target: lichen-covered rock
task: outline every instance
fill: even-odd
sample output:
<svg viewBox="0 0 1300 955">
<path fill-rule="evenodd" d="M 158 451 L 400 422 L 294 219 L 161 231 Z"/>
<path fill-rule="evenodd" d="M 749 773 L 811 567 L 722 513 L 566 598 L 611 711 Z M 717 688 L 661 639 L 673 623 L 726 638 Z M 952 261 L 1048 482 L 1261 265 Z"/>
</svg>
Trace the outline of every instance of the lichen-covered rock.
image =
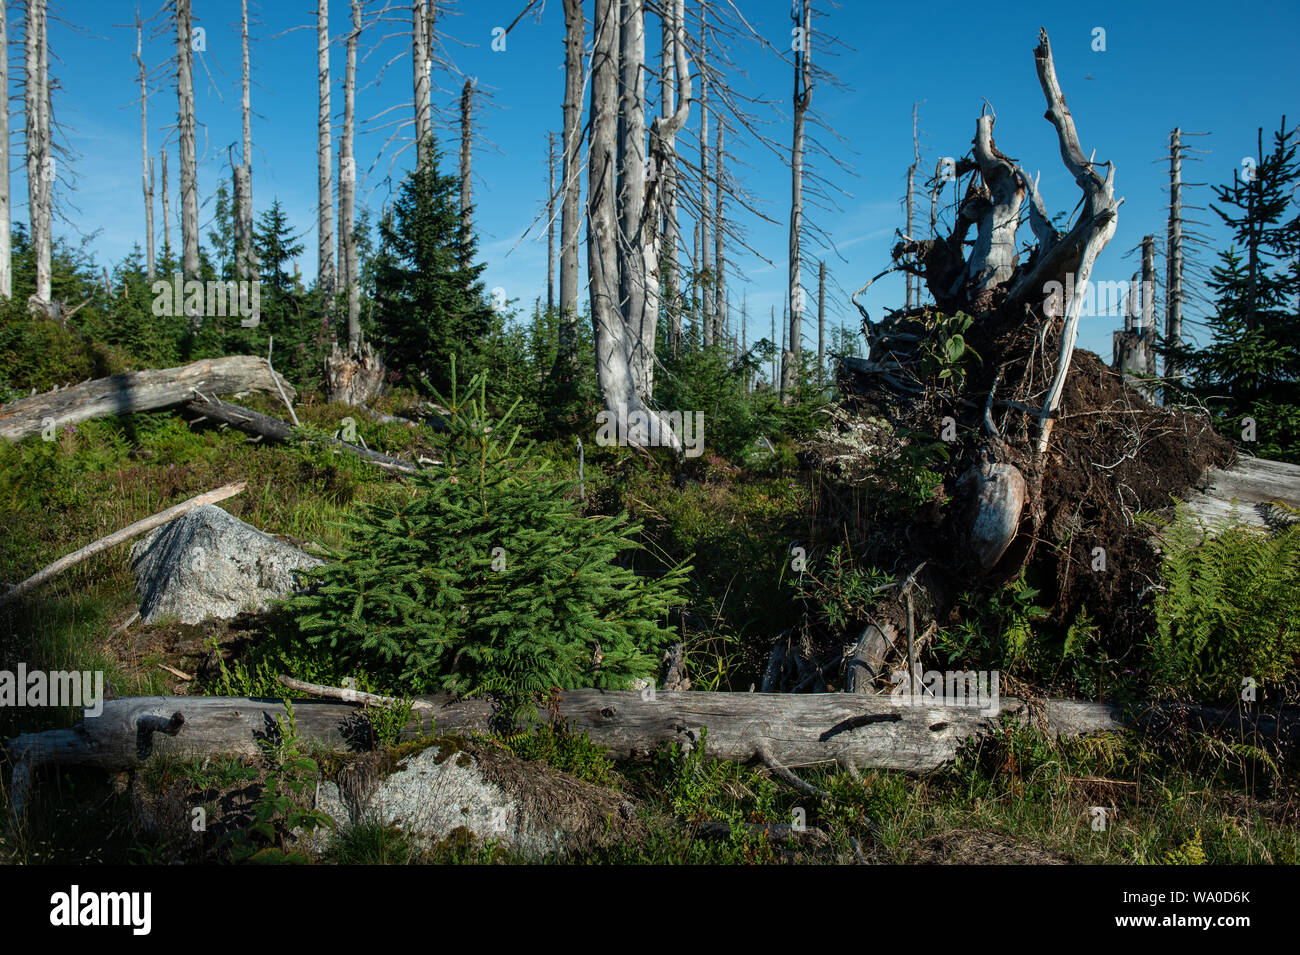
<svg viewBox="0 0 1300 955">
<path fill-rule="evenodd" d="M 148 623 L 172 616 L 189 625 L 212 617 L 230 619 L 245 610 L 265 610 L 272 600 L 291 595 L 299 584 L 299 571 L 320 565 L 322 561 L 249 525 L 213 505 L 203 505 L 149 533 L 131 548 L 131 565 L 136 576 L 142 622 Z"/>
<path fill-rule="evenodd" d="M 529 761 L 446 737 L 387 766 L 383 757 L 363 757 L 338 773 L 337 781 L 324 781 L 317 787 L 315 807 L 331 816 L 339 827 L 375 821 L 404 831 L 426 850 L 450 839 L 459 829 L 483 843 L 495 840 L 499 846 L 531 859 L 559 855 L 631 837 L 640 827 L 631 802 L 618 792 L 582 781 L 538 762 Z M 328 846 L 329 834 L 320 830 L 307 839 L 307 847 L 318 854 Z"/>
</svg>

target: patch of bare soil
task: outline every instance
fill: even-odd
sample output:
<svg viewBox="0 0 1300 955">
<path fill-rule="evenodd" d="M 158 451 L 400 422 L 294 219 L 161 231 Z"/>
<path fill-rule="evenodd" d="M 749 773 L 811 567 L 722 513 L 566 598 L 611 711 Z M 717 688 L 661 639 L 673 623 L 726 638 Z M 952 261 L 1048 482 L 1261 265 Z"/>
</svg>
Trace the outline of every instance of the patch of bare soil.
<svg viewBox="0 0 1300 955">
<path fill-rule="evenodd" d="M 145 625 L 138 623 L 114 633 L 107 644 L 127 667 L 142 667 L 146 661 L 158 661 L 197 679 L 189 681 L 179 679 L 171 689 L 172 695 L 187 695 L 198 692 L 197 683 L 221 677 L 221 664 L 228 665 L 248 647 L 267 633 L 265 615 L 244 612 L 229 620 L 209 619 L 196 624 L 164 623 Z"/>
<path fill-rule="evenodd" d="M 997 830 L 971 829 L 957 829 L 936 834 L 918 842 L 906 861 L 910 864 L 978 865 L 1060 865 L 1073 864 L 1075 860 L 1067 855 Z"/>
</svg>

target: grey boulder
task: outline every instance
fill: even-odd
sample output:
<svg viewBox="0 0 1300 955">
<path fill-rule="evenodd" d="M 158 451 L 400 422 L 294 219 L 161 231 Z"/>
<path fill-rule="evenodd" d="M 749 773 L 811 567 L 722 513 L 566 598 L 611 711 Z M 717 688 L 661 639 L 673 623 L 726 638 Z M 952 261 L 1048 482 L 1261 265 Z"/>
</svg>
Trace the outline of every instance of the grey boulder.
<svg viewBox="0 0 1300 955">
<path fill-rule="evenodd" d="M 131 565 L 136 577 L 142 622 L 150 623 L 167 617 L 191 625 L 209 618 L 229 619 L 246 610 L 262 611 L 274 600 L 288 596 L 300 588 L 299 572 L 321 565 L 323 561 L 268 535 L 211 504 L 199 507 L 149 533 L 131 548 Z"/>
<path fill-rule="evenodd" d="M 385 767 L 380 759 L 363 757 L 339 773 L 336 780 L 323 780 L 315 791 L 315 807 L 333 818 L 338 826 L 376 823 L 401 829 L 426 851 L 460 832 L 480 845 L 493 843 L 529 859 L 556 858 L 574 852 L 633 838 L 642 829 L 631 802 L 621 793 L 577 779 L 542 763 L 526 761 L 448 736 Z M 327 830 L 318 830 L 306 839 L 306 849 L 321 853 L 328 844 Z"/>
</svg>

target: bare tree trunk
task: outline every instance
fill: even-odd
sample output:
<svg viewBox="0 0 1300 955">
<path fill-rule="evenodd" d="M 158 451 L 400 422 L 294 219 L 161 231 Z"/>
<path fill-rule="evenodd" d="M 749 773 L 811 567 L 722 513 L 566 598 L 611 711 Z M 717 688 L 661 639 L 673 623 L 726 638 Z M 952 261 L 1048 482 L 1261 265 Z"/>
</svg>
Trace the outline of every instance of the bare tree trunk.
<svg viewBox="0 0 1300 955">
<path fill-rule="evenodd" d="M 818 375 L 819 381 L 824 373 L 825 367 L 824 359 L 825 355 L 825 266 L 824 261 L 819 261 L 818 276 Z"/>
<path fill-rule="evenodd" d="M 147 279 L 150 284 L 155 280 L 155 257 L 153 219 L 153 185 L 152 164 L 148 153 L 147 116 L 147 100 L 148 94 L 146 66 L 142 58 L 142 23 L 137 10 L 135 25 L 137 32 L 137 44 L 134 56 L 138 66 L 141 104 L 142 191 L 145 209 L 146 269 Z"/>
<path fill-rule="evenodd" d="M 199 270 L 199 241 L 197 171 L 193 82 L 192 77 L 192 13 L 190 0 L 176 0 L 178 120 L 181 188 L 182 268 L 186 278 L 197 277 Z M 190 316 L 192 322 L 197 317 Z"/>
<path fill-rule="evenodd" d="M 742 297 L 742 303 L 740 325 L 740 349 L 742 357 L 748 360 L 747 332 L 747 294 Z M 744 390 L 747 395 L 751 392 L 752 374 L 746 367 L 745 377 Z"/>
<path fill-rule="evenodd" d="M 554 131 L 548 131 L 548 194 L 546 216 L 547 214 L 547 310 L 550 314 L 554 310 L 555 274 L 555 164 Z"/>
<path fill-rule="evenodd" d="M 702 221 L 697 218 L 693 227 L 693 238 L 691 268 L 694 278 L 691 305 L 693 320 L 699 322 L 700 314 L 702 293 L 700 289 L 700 253 Z M 703 343 L 703 333 L 701 328 L 700 344 Z"/>
<path fill-rule="evenodd" d="M 0 4 L 0 90 L 4 90 L 5 106 L 0 111 L 0 296 L 7 300 L 12 296 L 11 235 L 11 217 L 9 159 L 8 60 L 8 34 L 7 11 L 4 4 Z"/>
<path fill-rule="evenodd" d="M 251 175 L 252 140 L 251 135 L 251 68 L 249 52 L 249 36 L 247 0 L 241 0 L 241 46 L 242 68 L 241 105 L 242 131 L 242 172 L 240 176 L 241 190 L 237 191 L 238 214 L 236 223 L 238 238 L 236 245 L 236 263 L 237 277 L 243 280 L 250 280 L 257 276 L 257 261 L 253 243 L 253 225 Z"/>
<path fill-rule="evenodd" d="M 655 442 L 637 422 L 647 422 L 647 428 L 658 429 L 658 444 L 670 446 L 680 454 L 681 441 L 668 425 L 647 409 L 634 381 L 630 358 L 634 343 L 629 340 L 635 333 L 619 310 L 619 226 L 616 215 L 617 111 L 619 76 L 619 0 L 595 0 L 588 190 L 588 270 L 598 378 L 606 413 L 619 442 L 643 447 Z"/>
<path fill-rule="evenodd" d="M 357 49 L 362 29 L 362 0 L 351 0 L 351 28 L 347 36 L 344 84 L 344 114 L 339 146 L 338 264 L 347 301 L 346 346 L 341 349 L 336 339 L 325 361 L 324 380 L 329 400 L 362 407 L 382 389 L 385 370 L 382 360 L 368 342 L 363 341 L 360 319 L 360 297 L 358 252 L 356 238 L 355 205 L 357 170 L 354 150 L 355 134 L 355 102 Z M 324 66 L 328 72 L 328 58 Z"/>
<path fill-rule="evenodd" d="M 700 235 L 701 257 L 699 265 L 702 286 L 701 291 L 701 318 L 704 346 L 713 346 L 715 327 L 712 293 L 709 286 L 713 281 L 710 222 L 711 210 L 710 189 L 709 127 L 707 60 L 707 4 L 700 3 L 700 35 L 699 44 L 700 108 L 701 118 L 699 148 L 701 193 L 700 204 Z"/>
<path fill-rule="evenodd" d="M 679 282 L 678 248 L 679 234 L 677 195 L 678 178 L 675 134 L 664 138 L 664 155 L 661 167 L 657 170 L 662 191 L 663 249 L 661 272 L 663 276 L 663 286 L 668 290 L 670 314 L 669 335 L 673 357 L 679 356 L 682 336 L 682 307 Z M 661 117 L 667 120 L 677 112 L 677 77 L 675 59 L 676 30 L 673 17 L 661 16 Z M 675 22 L 680 26 L 684 17 L 676 13 Z"/>
<path fill-rule="evenodd" d="M 917 114 L 918 104 L 914 101 L 912 112 L 914 160 L 908 169 L 907 178 L 906 213 L 906 233 L 909 240 L 914 240 L 915 177 L 920 161 L 917 125 Z M 920 296 L 920 276 L 907 272 L 906 277 L 905 309 L 909 310 L 918 305 Z"/>
<path fill-rule="evenodd" d="M 1165 335 L 1170 344 L 1175 346 L 1181 343 L 1183 254 L 1182 248 L 1181 189 L 1181 128 L 1176 128 L 1171 132 L 1170 147 L 1170 197 L 1167 239 L 1167 265 Z M 1164 377 L 1173 379 L 1180 375 L 1180 369 L 1175 361 L 1166 359 L 1163 371 Z"/>
<path fill-rule="evenodd" d="M 584 45 L 585 21 L 581 0 L 564 0 L 565 33 L 565 88 L 563 106 L 562 179 L 559 292 L 560 326 L 559 365 L 566 374 L 576 368 L 578 301 L 580 198 L 581 110 L 584 83 L 582 54 Z"/>
<path fill-rule="evenodd" d="M 638 375 L 644 383 L 643 398 L 647 400 L 653 396 L 655 352 L 661 302 L 663 252 L 662 237 L 659 227 L 663 177 L 657 174 L 643 185 L 644 201 L 636 224 L 635 247 L 641 252 L 637 280 L 642 290 L 638 340 L 639 348 L 633 355 L 634 380 Z M 675 138 L 688 119 L 691 94 L 691 86 L 685 51 L 684 0 L 674 0 L 671 7 L 673 53 L 676 73 L 682 76 L 682 88 L 675 112 L 667 118 L 657 117 L 652 124 L 649 137 L 649 164 L 651 169 L 662 170 L 669 162 L 669 156 L 675 152 Z M 644 52 L 644 15 L 640 0 L 634 0 L 638 5 L 636 16 L 642 37 L 638 50 Z M 637 110 L 628 125 L 634 127 L 638 116 L 643 122 L 644 110 Z M 633 331 L 637 331 L 636 315 L 631 314 L 629 324 Z M 644 81 L 637 84 L 637 92 L 643 96 Z"/>
<path fill-rule="evenodd" d="M 163 228 L 162 237 L 162 246 L 164 255 L 170 257 L 171 253 L 170 236 L 170 206 L 168 188 L 167 155 L 165 147 L 160 151 L 161 171 L 160 196 Z"/>
<path fill-rule="evenodd" d="M 362 27 L 361 0 L 351 0 L 352 28 L 346 40 L 346 59 L 344 83 L 344 116 L 340 139 L 339 230 L 339 260 L 343 275 L 343 283 L 347 293 L 347 337 L 349 354 L 355 356 L 361 346 L 359 268 L 355 232 L 356 165 L 354 151 L 355 123 L 355 96 L 357 49 Z"/>
<path fill-rule="evenodd" d="M 775 389 L 779 380 L 778 375 L 778 360 L 775 352 L 772 359 L 771 376 L 772 387 Z M 771 339 L 774 346 L 776 345 L 776 322 L 774 305 L 771 309 Z"/>
<path fill-rule="evenodd" d="M 317 15 L 318 103 L 317 155 L 318 163 L 318 284 L 324 296 L 325 314 L 330 317 L 333 311 L 333 297 L 337 288 L 334 238 L 333 231 L 333 198 L 330 87 L 330 57 L 327 0 L 318 0 Z"/>
<path fill-rule="evenodd" d="M 430 159 L 432 146 L 431 93 L 431 64 L 430 35 L 433 12 L 428 5 L 428 0 L 412 0 L 412 41 L 413 81 L 417 167 L 422 169 Z"/>
<path fill-rule="evenodd" d="M 718 116 L 716 140 L 714 172 L 715 176 L 714 231 L 714 250 L 715 270 L 714 293 L 714 314 L 716 327 L 725 331 L 728 327 L 728 313 L 726 297 L 725 262 L 724 189 L 724 124 Z"/>
<path fill-rule="evenodd" d="M 799 376 L 802 333 L 803 296 L 801 284 L 801 238 L 803 219 L 803 165 L 805 145 L 805 118 L 811 98 L 811 0 L 799 0 L 802 10 L 802 26 L 795 55 L 794 104 L 794 126 L 791 156 L 792 182 L 792 197 L 789 236 L 789 269 L 788 282 L 789 314 L 788 350 L 783 351 L 783 361 L 781 389 L 783 403 L 793 402 Z"/>
<path fill-rule="evenodd" d="M 783 312 L 781 330 L 782 334 L 781 351 L 783 355 L 788 350 L 789 318 L 789 308 L 788 303 L 783 303 Z"/>
<path fill-rule="evenodd" d="M 51 221 L 48 213 L 53 169 L 49 130 L 46 19 L 46 0 L 27 0 L 25 38 L 26 70 L 25 87 L 27 172 L 28 178 L 30 233 L 36 261 L 36 289 L 30 301 L 34 308 L 47 311 L 51 305 Z"/>
<path fill-rule="evenodd" d="M 640 234 L 646 187 L 645 136 L 646 132 L 645 61 L 645 7 L 642 0 L 619 0 L 619 231 L 619 295 L 630 335 L 628 342 L 633 386 L 644 399 L 650 397 L 650 383 L 646 373 L 654 372 L 646 360 L 646 348 L 641 339 L 647 292 L 645 271 L 642 267 Z"/>
<path fill-rule="evenodd" d="M 468 237 L 471 233 L 472 177 L 472 110 L 473 80 L 467 77 L 464 82 L 461 95 L 460 106 L 461 113 L 460 120 L 461 130 L 460 153 L 460 226 L 463 236 Z M 467 260 L 462 260 L 461 267 L 468 267 L 471 263 Z"/>
</svg>

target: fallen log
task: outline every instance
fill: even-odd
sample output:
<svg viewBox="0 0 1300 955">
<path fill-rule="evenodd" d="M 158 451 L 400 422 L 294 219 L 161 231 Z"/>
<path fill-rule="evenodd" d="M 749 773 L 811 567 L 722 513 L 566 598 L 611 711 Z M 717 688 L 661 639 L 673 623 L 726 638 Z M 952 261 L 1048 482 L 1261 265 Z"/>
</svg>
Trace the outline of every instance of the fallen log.
<svg viewBox="0 0 1300 955">
<path fill-rule="evenodd" d="M 1232 466 L 1224 470 L 1211 469 L 1206 477 L 1206 487 L 1189 496 L 1187 502 L 1189 514 L 1202 520 L 1210 526 L 1229 519 L 1233 514 L 1244 523 L 1259 527 L 1269 526 L 1271 505 L 1279 501 L 1293 509 L 1300 508 L 1300 466 L 1273 461 L 1239 456 Z"/>
<path fill-rule="evenodd" d="M 200 416 L 272 442 L 281 443 L 288 441 L 293 436 L 293 428 L 288 422 L 216 398 L 203 395 L 185 404 L 185 409 Z M 387 455 L 342 441 L 331 437 L 328 442 L 343 449 L 388 471 L 406 474 L 414 474 L 419 470 L 415 465 Z"/>
<path fill-rule="evenodd" d="M 191 498 L 186 501 L 127 526 L 61 558 L 0 595 L 0 607 L 23 595 L 72 566 L 113 547 L 184 515 L 195 508 L 227 499 L 243 491 L 247 487 L 244 481 L 233 483 Z"/>
<path fill-rule="evenodd" d="M 266 359 L 250 356 L 232 356 L 197 361 L 185 366 L 124 373 L 29 397 L 0 406 L 0 437 L 15 442 L 51 427 L 59 427 L 98 417 L 154 410 L 180 404 L 192 398 L 195 393 L 226 394 L 254 391 L 294 396 L 294 388 L 270 368 Z"/>
<path fill-rule="evenodd" d="M 674 742 L 689 750 L 703 743 L 708 756 L 742 762 L 776 760 L 789 769 L 837 765 L 925 774 L 951 761 L 964 741 L 996 732 L 1004 715 L 1018 722 L 1035 724 L 1060 737 L 1115 731 L 1131 726 L 1177 721 L 1194 730 L 1251 732 L 1256 743 L 1293 744 L 1300 735 L 1300 711 L 1239 711 L 1169 704 L 1144 704 L 1127 708 L 1114 704 L 1055 699 L 1034 707 L 1018 699 L 1002 698 L 997 714 L 969 706 L 903 705 L 895 698 L 847 693 L 793 694 L 658 691 L 652 698 L 639 692 L 582 689 L 564 692 L 554 707 L 571 732 L 585 734 L 619 759 L 645 755 Z M 5 752 L 18 764 L 91 766 L 115 772 L 140 767 L 153 757 L 190 758 L 214 754 L 257 755 L 263 742 L 277 735 L 277 720 L 288 717 L 283 700 L 271 698 L 181 697 L 124 697 L 103 702 L 99 716 L 88 715 L 72 728 L 24 734 L 4 741 Z M 311 744 L 339 751 L 369 749 L 373 737 L 361 706 L 335 701 L 297 701 L 292 704 L 297 733 Z M 434 734 L 488 734 L 494 711 L 490 700 L 421 696 L 400 736 L 406 740 Z M 537 710 L 538 720 L 549 720 L 550 707 Z"/>
</svg>

